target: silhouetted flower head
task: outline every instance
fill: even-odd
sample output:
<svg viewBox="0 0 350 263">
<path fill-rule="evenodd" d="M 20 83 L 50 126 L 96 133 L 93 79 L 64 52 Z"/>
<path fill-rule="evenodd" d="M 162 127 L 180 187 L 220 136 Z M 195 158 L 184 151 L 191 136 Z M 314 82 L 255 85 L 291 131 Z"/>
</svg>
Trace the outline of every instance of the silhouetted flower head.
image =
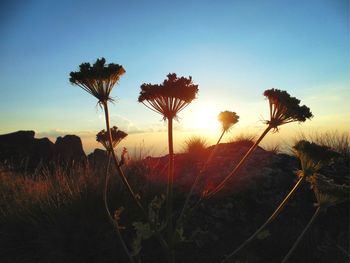
<svg viewBox="0 0 350 263">
<path fill-rule="evenodd" d="M 321 174 L 315 174 L 307 180 L 310 181 L 311 185 L 316 197 L 317 201 L 317 205 L 324 209 L 324 210 L 331 206 L 336 205 L 349 199 L 350 187 L 347 185 L 341 185 L 337 184 L 331 179 Z"/>
<path fill-rule="evenodd" d="M 227 111 L 222 111 L 224 112 L 220 112 L 220 113 L 218 116 L 218 120 L 221 122 L 223 131 L 228 131 L 232 126 L 238 122 L 239 118 L 239 117 L 235 112 Z"/>
<path fill-rule="evenodd" d="M 105 147 L 107 151 L 111 150 L 117 146 L 127 135 L 128 134 L 120 130 L 115 126 L 111 128 L 112 145 L 110 145 L 108 132 L 104 130 L 101 130 L 96 136 L 96 141 L 100 143 Z"/>
<path fill-rule="evenodd" d="M 183 109 L 195 98 L 198 91 L 198 85 L 192 84 L 192 77 L 186 78 L 184 77 L 178 78 L 176 74 L 167 74 L 167 79 L 164 80 L 162 84 L 147 84 L 145 83 L 141 85 L 141 89 L 138 101 L 144 104 L 144 105 L 160 114 L 165 118 L 175 118 L 179 112 Z M 148 105 L 145 103 L 146 101 Z"/>
<path fill-rule="evenodd" d="M 108 101 L 114 101 L 110 96 L 111 91 L 113 87 L 118 81 L 121 75 L 123 75 L 125 72 L 124 68 L 120 65 L 111 63 L 112 64 L 105 64 L 106 60 L 103 58 L 97 60 L 91 67 L 90 63 L 82 63 L 79 67 L 79 71 L 70 73 L 70 81 L 71 83 L 79 86 L 92 95 L 97 98 L 99 103 L 105 103 Z"/>
<path fill-rule="evenodd" d="M 267 97 L 269 101 L 270 111 L 270 120 L 266 123 L 276 130 L 278 129 L 278 126 L 288 123 L 293 122 L 303 122 L 313 117 L 312 113 L 308 107 L 304 105 L 300 107 L 300 100 L 294 97 L 291 97 L 289 93 L 276 89 L 268 89 L 263 94 Z"/>
<path fill-rule="evenodd" d="M 328 146 L 323 146 L 313 143 L 311 143 L 305 140 L 300 140 L 302 141 L 297 142 L 294 147 L 295 153 L 301 162 L 303 174 L 306 176 L 310 176 L 317 172 L 324 166 L 328 165 L 332 159 L 338 157 L 339 155 L 338 153 L 332 150 Z"/>
</svg>

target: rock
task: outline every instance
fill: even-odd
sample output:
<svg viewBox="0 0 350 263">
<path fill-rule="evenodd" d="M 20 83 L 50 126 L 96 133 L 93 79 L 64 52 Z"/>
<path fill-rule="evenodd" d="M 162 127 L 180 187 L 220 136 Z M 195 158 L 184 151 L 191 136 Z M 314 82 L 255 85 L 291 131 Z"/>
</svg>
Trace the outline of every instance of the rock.
<svg viewBox="0 0 350 263">
<path fill-rule="evenodd" d="M 44 138 L 36 139 L 34 131 L 20 131 L 7 134 L 0 135 L 0 163 L 4 164 L 8 167 L 13 169 L 31 172 L 35 171 L 37 168 L 53 166 L 58 162 L 62 164 L 84 163 L 86 159 L 86 156 L 83 150 L 81 140 L 78 136 L 70 135 L 58 138 L 55 144 L 51 142 L 48 138 Z"/>
<path fill-rule="evenodd" d="M 251 146 L 251 143 L 243 142 L 236 143 L 223 143 L 219 144 L 214 155 L 209 163 L 205 163 L 214 146 L 208 147 L 207 155 L 195 163 L 185 154 L 176 154 L 174 157 L 174 167 L 175 171 L 174 178 L 174 185 L 185 191 L 189 190 L 197 174 L 205 165 L 206 167 L 201 175 L 197 189 L 199 193 L 205 190 L 209 190 L 219 184 L 223 178 L 227 176 L 235 167 Z M 272 176 L 268 173 L 270 165 L 281 166 L 286 166 L 283 168 L 289 171 L 295 169 L 296 163 L 292 162 L 290 165 L 287 161 L 293 157 L 280 157 L 276 154 L 265 150 L 258 146 L 255 152 L 249 158 L 238 173 L 232 178 L 221 193 L 221 195 L 226 195 L 235 192 L 243 191 L 248 187 L 259 184 L 259 182 L 267 177 Z M 147 157 L 144 161 L 148 166 L 152 172 L 149 178 L 161 182 L 166 183 L 167 179 L 167 175 L 168 155 L 161 157 Z M 294 176 L 291 173 L 291 178 Z"/>
<path fill-rule="evenodd" d="M 67 135 L 63 137 L 58 137 L 55 143 L 55 149 L 56 157 L 60 163 L 66 164 L 75 163 L 79 162 L 77 163 L 85 162 L 86 160 L 86 156 L 84 151 L 83 150 L 81 139 L 78 136 L 74 135 Z"/>
<path fill-rule="evenodd" d="M 91 153 L 87 156 L 89 164 L 93 169 L 99 170 L 98 169 L 104 168 L 107 162 L 107 152 L 104 150 L 100 149 L 96 149 Z"/>
<path fill-rule="evenodd" d="M 9 166 L 26 170 L 31 171 L 35 169 L 40 164 L 46 163 L 53 159 L 55 154 L 54 144 L 47 138 L 39 139 L 34 138 L 36 132 L 32 131 L 18 131 L 10 134 L 0 135 L 0 162 L 5 163 Z"/>
</svg>

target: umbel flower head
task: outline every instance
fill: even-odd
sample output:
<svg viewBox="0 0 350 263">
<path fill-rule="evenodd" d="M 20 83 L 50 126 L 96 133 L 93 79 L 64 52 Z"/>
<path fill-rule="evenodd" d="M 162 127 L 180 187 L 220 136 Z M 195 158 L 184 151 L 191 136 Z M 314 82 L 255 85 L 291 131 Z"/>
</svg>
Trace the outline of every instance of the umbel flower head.
<svg viewBox="0 0 350 263">
<path fill-rule="evenodd" d="M 297 157 L 301 160 L 302 171 L 305 176 L 310 176 L 317 172 L 324 166 L 328 165 L 332 159 L 337 157 L 340 155 L 328 147 L 319 145 L 315 143 L 311 143 L 305 140 L 301 140 L 297 142 L 293 148 Z"/>
<path fill-rule="evenodd" d="M 312 113 L 308 107 L 304 105 L 300 107 L 300 100 L 294 97 L 291 97 L 289 93 L 285 91 L 283 91 L 276 89 L 270 89 L 264 91 L 263 95 L 266 96 L 269 101 L 270 113 L 270 120 L 265 122 L 272 128 L 276 130 L 278 129 L 278 126 L 288 123 L 293 122 L 303 122 L 313 117 Z"/>
<path fill-rule="evenodd" d="M 232 126 L 238 122 L 239 118 L 239 117 L 235 112 L 227 111 L 222 111 L 224 112 L 220 112 L 218 116 L 218 120 L 221 122 L 223 131 L 227 132 Z"/>
<path fill-rule="evenodd" d="M 125 69 L 121 65 L 117 64 L 106 64 L 105 58 L 97 59 L 91 67 L 90 63 L 82 63 L 79 67 L 79 71 L 70 73 L 70 81 L 71 83 L 79 86 L 86 91 L 98 99 L 98 103 L 102 104 L 113 100 L 110 96 L 111 91 L 113 87 L 118 81 L 121 75 L 125 74 Z"/>
<path fill-rule="evenodd" d="M 175 118 L 180 111 L 182 110 L 195 98 L 198 91 L 198 85 L 192 84 L 192 77 L 186 78 L 184 77 L 178 78 L 176 74 L 167 74 L 167 79 L 164 80 L 162 84 L 147 84 L 145 83 L 141 85 L 141 89 L 138 101 L 142 103 L 149 108 L 154 111 L 162 115 L 164 119 L 168 118 L 169 119 Z"/>
<path fill-rule="evenodd" d="M 310 181 L 311 185 L 316 197 L 317 201 L 317 205 L 324 209 L 324 210 L 331 206 L 336 205 L 349 199 L 350 187 L 347 185 L 341 185 L 337 184 L 331 179 L 321 174 L 316 173 L 308 179 Z"/>
<path fill-rule="evenodd" d="M 120 130 L 115 126 L 114 125 L 111 129 L 112 145 L 110 145 L 108 132 L 104 130 L 101 130 L 96 136 L 96 141 L 100 143 L 105 147 L 107 151 L 109 151 L 115 148 L 127 135 L 128 134 Z"/>
</svg>

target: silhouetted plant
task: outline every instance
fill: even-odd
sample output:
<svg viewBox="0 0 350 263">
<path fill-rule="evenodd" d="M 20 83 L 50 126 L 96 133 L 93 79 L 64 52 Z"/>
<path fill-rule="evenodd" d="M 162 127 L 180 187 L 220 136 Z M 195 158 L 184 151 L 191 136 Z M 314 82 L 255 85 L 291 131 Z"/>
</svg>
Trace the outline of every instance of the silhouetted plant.
<svg viewBox="0 0 350 263">
<path fill-rule="evenodd" d="M 193 136 L 186 140 L 184 144 L 184 152 L 191 155 L 199 157 L 202 157 L 203 153 L 205 152 L 207 147 L 208 147 L 208 143 L 206 139 L 202 137 L 198 136 Z"/>
<path fill-rule="evenodd" d="M 239 134 L 232 138 L 230 138 L 228 142 L 231 143 L 242 145 L 246 145 L 251 146 L 255 143 L 256 139 L 256 135 L 253 134 L 248 132 L 243 132 Z"/>
<path fill-rule="evenodd" d="M 313 117 L 312 113 L 308 107 L 304 105 L 300 107 L 300 100 L 290 96 L 286 91 L 282 91 L 277 89 L 266 90 L 263 94 L 269 100 L 270 116 L 270 120 L 266 120 L 267 127 L 261 135 L 233 170 L 211 191 L 204 197 L 209 198 L 218 192 L 222 190 L 232 177 L 240 170 L 247 159 L 254 151 L 261 141 L 271 129 L 276 132 L 278 131 L 278 127 L 285 124 L 293 122 L 303 122 Z"/>
<path fill-rule="evenodd" d="M 229 131 L 232 127 L 232 126 L 238 122 L 239 118 L 239 117 L 235 112 L 227 111 L 222 111 L 224 112 L 220 112 L 218 116 L 218 119 L 220 122 L 221 123 L 223 132 L 225 132 Z"/>
<path fill-rule="evenodd" d="M 96 141 L 100 143 L 104 146 L 107 151 L 108 155 L 105 176 L 105 183 L 103 195 L 104 203 L 107 214 L 109 219 L 111 223 L 115 229 L 119 239 L 120 239 L 122 246 L 127 253 L 130 261 L 134 263 L 134 261 L 123 239 L 119 229 L 120 228 L 117 220 L 113 218 L 110 212 L 107 201 L 108 184 L 109 180 L 110 172 L 109 173 L 110 165 L 111 153 L 114 149 L 128 134 L 120 130 L 115 126 L 111 127 L 112 144 L 110 144 L 109 135 L 105 130 L 101 130 L 96 136 Z M 121 161 L 117 166 L 122 166 Z"/>
<path fill-rule="evenodd" d="M 167 75 L 167 79 L 160 85 L 146 84 L 142 84 L 140 93 L 138 101 L 142 103 L 147 107 L 163 116 L 164 120 L 167 119 L 169 120 L 175 118 L 180 111 L 182 110 L 195 98 L 198 91 L 198 85 L 193 84 L 191 77 L 187 78 L 183 77 L 177 79 L 177 75 L 173 73 Z"/>
<path fill-rule="evenodd" d="M 169 159 L 168 179 L 167 190 L 166 213 L 168 240 L 168 244 L 171 250 L 173 249 L 173 227 L 172 214 L 173 188 L 174 166 L 173 135 L 173 119 L 176 118 L 178 113 L 182 110 L 195 98 L 198 91 L 198 85 L 192 84 L 192 77 L 186 78 L 184 77 L 178 78 L 175 73 L 167 75 L 167 79 L 164 80 L 162 84 L 142 84 L 140 94 L 138 100 L 140 102 L 150 109 L 162 115 L 164 120 L 168 120 L 168 137 Z M 174 255 L 172 250 L 169 261 L 174 263 Z"/>
<path fill-rule="evenodd" d="M 89 93 L 98 99 L 98 104 L 102 105 L 105 113 L 106 130 L 108 134 L 109 145 L 113 145 L 113 140 L 110 125 L 109 117 L 108 102 L 113 100 L 110 95 L 111 91 L 114 86 L 125 72 L 124 68 L 118 64 L 106 64 L 105 58 L 97 59 L 91 67 L 90 63 L 83 63 L 79 66 L 80 70 L 76 72 L 70 72 L 70 81 L 71 83 L 79 86 Z M 117 168 L 119 176 L 121 177 L 123 183 L 132 197 L 136 204 L 143 210 L 142 206 L 127 180 L 127 179 L 122 170 L 120 169 L 118 160 L 113 149 L 110 149 L 110 152 L 113 158 Z"/>
<path fill-rule="evenodd" d="M 271 217 L 269 221 L 270 222 L 281 212 L 287 203 L 301 185 L 302 181 L 306 179 L 314 174 L 319 172 L 322 167 L 326 166 L 335 158 L 339 156 L 339 154 L 326 146 L 319 145 L 315 143 L 309 142 L 305 140 L 300 140 L 302 141 L 297 142 L 293 148 L 295 155 L 299 158 L 301 165 L 301 169 L 296 173 L 299 178 L 296 184 L 277 209 Z"/>
<path fill-rule="evenodd" d="M 273 143 L 266 145 L 262 148 L 265 148 L 263 149 L 271 153 L 276 154 L 281 153 L 281 148 L 280 144 L 274 143 L 276 144 L 271 144 Z"/>
<path fill-rule="evenodd" d="M 238 123 L 239 117 L 235 112 L 227 111 L 219 112 L 218 119 L 221 123 L 222 127 L 222 132 L 217 142 L 214 147 L 211 151 L 207 159 L 203 165 L 201 169 L 196 175 L 195 179 L 192 184 L 189 192 L 186 197 L 184 204 L 179 217 L 176 224 L 178 231 L 182 231 L 184 223 L 183 220 L 187 211 L 187 217 L 191 216 L 190 215 L 200 203 L 201 199 L 197 201 L 197 202 L 193 207 L 189 209 L 190 204 L 190 200 L 193 194 L 195 189 L 198 184 L 200 179 L 207 167 L 207 166 L 211 161 L 216 152 L 218 146 L 224 134 L 230 130 L 234 124 Z"/>
<path fill-rule="evenodd" d="M 219 113 L 218 118 L 219 122 L 221 123 L 222 133 L 214 147 L 206 163 L 209 163 L 216 152 L 218 146 L 224 134 L 228 132 L 233 126 L 234 124 L 238 123 L 239 119 L 239 116 L 234 112 L 228 111 L 224 111 Z"/>
<path fill-rule="evenodd" d="M 329 207 L 334 206 L 345 201 L 349 199 L 350 186 L 346 185 L 341 185 L 335 184 L 333 180 L 319 173 L 315 173 L 307 179 L 310 182 L 316 198 L 317 202 L 315 205 L 317 208 L 306 226 L 298 237 L 289 251 L 282 261 L 282 263 L 286 263 L 301 241 L 308 229 L 309 229 L 321 212 L 326 212 Z"/>
<path fill-rule="evenodd" d="M 240 251 L 253 240 L 280 214 L 301 184 L 307 178 L 312 176 L 316 173 L 323 167 L 329 164 L 333 158 L 337 157 L 339 154 L 333 151 L 328 147 L 319 145 L 302 140 L 295 144 L 294 148 L 295 154 L 300 160 L 301 164 L 301 170 L 297 171 L 296 173 L 299 178 L 297 182 L 291 191 L 287 195 L 272 214 L 259 229 L 246 240 L 233 252 L 227 256 L 227 258 L 222 262 L 228 262 Z"/>
<path fill-rule="evenodd" d="M 118 223 L 119 218 L 115 218 L 111 215 L 110 210 L 108 204 L 108 200 L 107 196 L 109 180 L 110 176 L 110 170 L 111 152 L 119 143 L 123 139 L 128 135 L 125 132 L 121 131 L 114 125 L 111 132 L 113 140 L 111 146 L 108 137 L 108 133 L 104 130 L 99 132 L 96 137 L 96 141 L 102 144 L 106 149 L 108 154 L 107 157 L 107 162 L 105 174 L 105 181 L 103 193 L 103 199 L 106 212 L 109 220 L 116 232 L 119 240 L 123 248 L 127 255 L 130 262 L 135 262 L 132 255 L 129 250 L 121 234 L 120 230 L 119 221 Z M 120 166 L 120 164 L 117 165 Z"/>
<path fill-rule="evenodd" d="M 96 136 L 96 141 L 102 144 L 107 151 L 110 151 L 116 147 L 128 134 L 118 129 L 118 127 L 114 126 L 111 129 L 112 144 L 110 144 L 109 138 L 109 134 L 105 130 L 101 130 Z"/>
<path fill-rule="evenodd" d="M 279 126 L 289 123 L 294 122 L 303 122 L 307 120 L 305 119 L 310 119 L 313 115 L 308 107 L 304 105 L 300 107 L 300 100 L 294 97 L 292 97 L 285 91 L 283 91 L 276 89 L 265 90 L 264 95 L 269 99 L 270 118 L 271 119 L 265 122 L 272 128 L 277 130 Z"/>
<path fill-rule="evenodd" d="M 321 207 L 322 210 L 327 210 L 329 207 L 334 206 L 345 201 L 349 199 L 350 189 L 348 185 L 340 185 L 335 183 L 334 180 L 327 177 L 319 173 L 315 173 L 315 174 L 307 179 L 310 182 L 316 198 L 317 200 L 317 206 Z"/>
<path fill-rule="evenodd" d="M 108 102 L 113 100 L 110 95 L 112 89 L 119 79 L 125 72 L 124 68 L 120 65 L 116 64 L 107 64 L 104 58 L 95 60 L 97 61 L 91 66 L 90 63 L 82 63 L 79 67 L 79 71 L 70 73 L 70 82 L 80 87 L 98 99 L 98 104 L 104 108 L 107 133 L 106 131 L 101 131 L 97 136 L 97 140 L 102 143 L 113 157 L 118 171 L 122 181 L 132 196 L 137 205 L 142 209 L 142 207 L 127 180 L 119 165 L 119 162 L 114 152 L 113 146 L 117 143 L 112 136 L 112 130 L 117 131 L 114 129 L 110 129 L 108 106 Z M 131 262 L 134 262 L 120 234 L 118 227 L 117 228 L 117 233 L 121 243 Z M 109 142 L 107 143 L 106 136 Z M 107 186 L 107 179 L 106 181 L 106 188 Z"/>
<path fill-rule="evenodd" d="M 110 94 L 114 86 L 125 72 L 125 69 L 121 65 L 117 64 L 105 64 L 106 62 L 104 58 L 97 59 L 91 67 L 90 63 L 82 63 L 79 67 L 79 71 L 70 73 L 70 81 L 71 83 L 79 86 L 86 91 L 98 99 L 98 103 L 104 106 L 109 101 L 114 101 L 110 95 Z"/>
<path fill-rule="evenodd" d="M 70 73 L 70 82 L 75 85 L 77 85 L 98 99 L 98 104 L 103 107 L 105 114 L 106 129 L 109 142 L 109 152 L 113 158 L 119 175 L 124 185 L 127 189 L 136 204 L 141 210 L 147 218 L 147 215 L 142 206 L 137 196 L 133 191 L 127 179 L 119 165 L 119 162 L 112 147 L 114 143 L 112 136 L 112 129 L 110 129 L 108 102 L 113 100 L 110 94 L 114 86 L 125 72 L 124 68 L 120 65 L 111 63 L 112 64 L 107 64 L 104 58 L 95 60 L 97 61 L 91 66 L 90 63 L 82 63 L 79 67 L 79 71 Z M 125 250 L 129 257 L 129 259 L 131 258 L 128 250 Z M 121 241 L 123 243 L 122 238 Z"/>
</svg>

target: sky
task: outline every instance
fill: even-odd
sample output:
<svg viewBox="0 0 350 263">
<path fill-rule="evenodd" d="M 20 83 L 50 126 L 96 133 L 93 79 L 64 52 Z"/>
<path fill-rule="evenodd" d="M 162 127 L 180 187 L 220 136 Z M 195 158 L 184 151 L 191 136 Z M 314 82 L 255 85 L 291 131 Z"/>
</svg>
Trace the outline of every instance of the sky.
<svg viewBox="0 0 350 263">
<path fill-rule="evenodd" d="M 167 149 L 166 124 L 161 117 L 137 102 L 141 83 L 161 83 L 168 73 L 175 73 L 179 76 L 192 76 L 193 82 L 199 85 L 198 97 L 180 114 L 175 126 L 175 149 L 180 152 L 185 140 L 194 135 L 204 136 L 211 144 L 220 136 L 220 130 L 216 118 L 218 112 L 226 110 L 235 111 L 240 117 L 240 121 L 224 139 L 228 139 L 243 133 L 259 134 L 264 128 L 264 120 L 268 119 L 268 104 L 262 94 L 265 89 L 276 88 L 285 90 L 309 107 L 314 115 L 313 119 L 302 124 L 290 124 L 282 126 L 278 134 L 268 134 L 266 141 L 272 143 L 284 142 L 300 133 L 333 131 L 348 132 L 350 127 L 349 38 L 349 2 L 345 0 L 299 0 L 192 1 L 152 1 L 140 0 L 118 1 L 0 1 L 0 134 L 21 130 L 34 130 L 37 137 L 48 137 L 54 141 L 57 136 L 76 134 L 82 138 L 85 151 L 90 152 L 96 147 L 95 134 L 104 127 L 104 113 L 96 104 L 96 99 L 78 87 L 69 84 L 69 72 L 78 70 L 78 66 L 84 62 L 94 63 L 97 58 L 104 57 L 108 63 L 119 63 L 127 70 L 111 93 L 117 101 L 110 108 L 112 124 L 130 134 L 122 144 L 137 151 L 142 150 L 155 154 L 165 153 Z"/>
</svg>

